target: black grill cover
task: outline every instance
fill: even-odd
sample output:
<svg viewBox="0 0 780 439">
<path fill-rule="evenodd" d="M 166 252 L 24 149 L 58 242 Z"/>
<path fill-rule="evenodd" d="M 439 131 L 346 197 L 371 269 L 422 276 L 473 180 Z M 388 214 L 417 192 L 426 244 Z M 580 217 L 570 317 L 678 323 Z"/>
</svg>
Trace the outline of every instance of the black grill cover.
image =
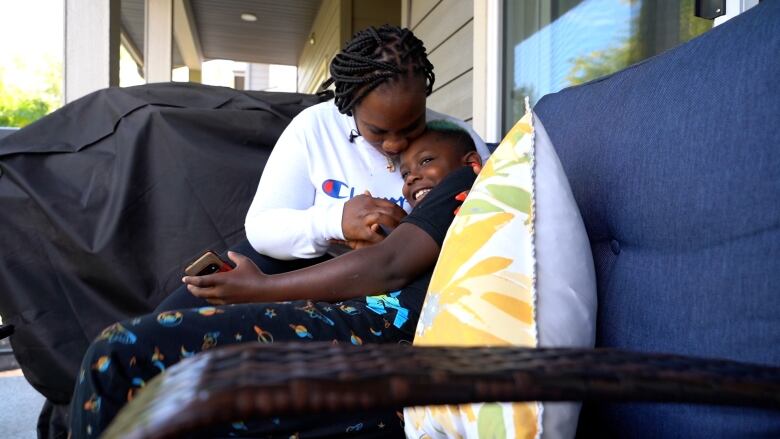
<svg viewBox="0 0 780 439">
<path fill-rule="evenodd" d="M 287 93 L 247 92 L 203 85 L 166 83 L 127 88 L 111 88 L 90 94 L 0 141 L 0 315 L 17 329 L 11 344 L 26 377 L 35 388 L 55 404 L 68 404 L 80 361 L 90 341 L 107 325 L 117 320 L 151 311 L 180 281 L 183 265 L 208 248 L 220 251 L 245 238 L 242 222 L 273 144 L 294 115 L 306 107 L 324 100 L 317 96 Z"/>
</svg>

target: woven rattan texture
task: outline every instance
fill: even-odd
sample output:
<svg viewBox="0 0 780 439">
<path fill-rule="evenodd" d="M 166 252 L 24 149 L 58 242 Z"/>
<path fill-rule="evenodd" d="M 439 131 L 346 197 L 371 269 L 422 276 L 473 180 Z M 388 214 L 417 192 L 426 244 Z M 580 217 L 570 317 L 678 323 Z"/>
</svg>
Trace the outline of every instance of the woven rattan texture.
<svg viewBox="0 0 780 439">
<path fill-rule="evenodd" d="M 474 348 L 412 347 L 404 345 L 334 345 L 326 343 L 244 344 L 212 350 L 183 361 L 152 381 L 120 414 L 104 437 L 153 438 L 178 437 L 201 428 L 240 419 L 257 418 L 287 414 L 342 412 L 409 406 L 489 401 L 534 401 L 592 400 L 680 402 L 746 405 L 780 408 L 780 368 L 670 355 L 646 354 L 603 349 L 589 350 L 580 349 Z"/>
</svg>

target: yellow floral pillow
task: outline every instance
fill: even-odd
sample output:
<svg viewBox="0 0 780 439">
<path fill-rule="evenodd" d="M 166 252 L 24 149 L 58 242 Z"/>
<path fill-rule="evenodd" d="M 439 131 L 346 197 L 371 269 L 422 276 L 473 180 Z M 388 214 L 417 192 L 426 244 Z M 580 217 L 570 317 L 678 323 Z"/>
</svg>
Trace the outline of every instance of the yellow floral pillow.
<svg viewBox="0 0 780 439">
<path fill-rule="evenodd" d="M 537 346 L 534 234 L 534 134 L 532 114 L 529 110 L 505 137 L 484 167 L 448 231 L 433 275 L 418 324 L 414 345 L 481 346 Z M 456 406 L 408 407 L 404 411 L 406 435 L 411 438 L 466 437 L 497 438 L 538 438 L 542 428 L 542 406 L 538 403 L 478 403 Z"/>
</svg>

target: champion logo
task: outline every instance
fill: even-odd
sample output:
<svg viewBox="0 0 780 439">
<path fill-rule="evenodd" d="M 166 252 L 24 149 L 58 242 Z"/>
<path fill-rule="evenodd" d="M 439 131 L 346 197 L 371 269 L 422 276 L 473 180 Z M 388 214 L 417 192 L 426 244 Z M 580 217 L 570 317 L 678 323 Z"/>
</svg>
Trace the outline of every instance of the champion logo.
<svg viewBox="0 0 780 439">
<path fill-rule="evenodd" d="M 321 189 L 327 195 L 333 198 L 340 199 L 348 198 L 350 199 L 359 194 L 363 193 L 363 191 L 356 192 L 355 188 L 350 186 L 346 183 L 335 179 L 327 179 L 322 182 Z M 392 197 L 388 198 L 384 198 L 395 204 L 399 205 L 399 207 L 404 208 L 405 202 L 405 197 L 401 196 L 397 198 Z"/>
<path fill-rule="evenodd" d="M 324 193 L 331 197 L 339 199 L 348 198 L 346 197 L 352 198 L 354 195 L 354 188 L 350 188 L 346 183 L 333 179 L 328 179 L 323 181 L 322 185 L 322 189 Z"/>
</svg>

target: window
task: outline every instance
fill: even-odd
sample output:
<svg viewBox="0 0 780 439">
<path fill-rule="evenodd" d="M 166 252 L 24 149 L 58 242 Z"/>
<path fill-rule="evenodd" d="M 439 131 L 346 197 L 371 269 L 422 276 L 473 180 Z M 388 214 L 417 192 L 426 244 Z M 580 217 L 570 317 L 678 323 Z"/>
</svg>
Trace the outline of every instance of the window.
<svg viewBox="0 0 780 439">
<path fill-rule="evenodd" d="M 694 0 L 671 0 L 663 2 L 635 0 L 504 0 L 504 61 L 503 84 L 504 94 L 502 131 L 506 132 L 524 112 L 524 96 L 529 96 L 532 104 L 544 95 L 607 75 L 673 47 L 712 28 L 712 21 L 694 17 Z"/>
</svg>

